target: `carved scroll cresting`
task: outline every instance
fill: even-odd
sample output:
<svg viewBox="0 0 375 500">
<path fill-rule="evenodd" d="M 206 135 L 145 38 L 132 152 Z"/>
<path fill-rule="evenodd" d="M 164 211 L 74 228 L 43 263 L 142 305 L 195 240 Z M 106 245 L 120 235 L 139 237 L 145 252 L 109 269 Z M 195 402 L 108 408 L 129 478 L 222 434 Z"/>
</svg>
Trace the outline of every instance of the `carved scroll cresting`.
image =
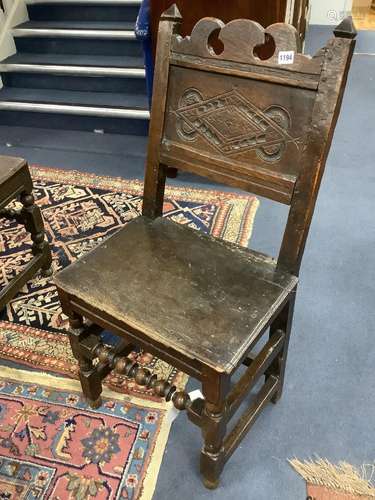
<svg viewBox="0 0 375 500">
<path fill-rule="evenodd" d="M 265 29 L 259 24 L 251 20 L 241 19 L 232 21 L 225 25 L 221 20 L 214 18 L 204 18 L 195 25 L 191 35 L 184 38 L 178 35 L 174 39 L 172 50 L 180 54 L 251 64 L 273 66 L 279 66 L 279 51 L 295 51 L 294 63 L 288 66 L 291 69 L 301 69 L 306 72 L 319 74 L 321 67 L 321 57 L 312 57 L 298 53 L 298 34 L 296 29 L 291 25 L 283 23 L 276 23 Z M 276 49 L 274 53 L 269 59 L 262 60 L 253 53 L 256 47 L 264 44 L 266 40 L 266 33 L 274 39 Z M 224 48 L 222 53 L 216 54 L 210 43 L 210 36 L 219 31 L 218 38 L 223 44 Z"/>
</svg>

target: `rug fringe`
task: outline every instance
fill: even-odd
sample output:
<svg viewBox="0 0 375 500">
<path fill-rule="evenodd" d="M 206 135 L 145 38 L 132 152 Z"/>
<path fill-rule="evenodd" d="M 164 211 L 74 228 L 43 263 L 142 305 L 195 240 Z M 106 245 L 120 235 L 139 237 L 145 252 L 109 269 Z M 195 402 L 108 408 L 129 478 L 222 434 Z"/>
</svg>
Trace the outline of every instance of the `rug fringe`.
<svg viewBox="0 0 375 500">
<path fill-rule="evenodd" d="M 301 461 L 297 459 L 288 460 L 291 466 L 309 483 L 315 485 L 324 486 L 333 490 L 340 491 L 360 496 L 375 497 L 375 486 L 372 482 L 375 470 L 375 463 L 362 466 L 362 473 L 350 464 L 341 461 L 337 466 L 324 459 L 319 458 L 314 461 Z"/>
</svg>

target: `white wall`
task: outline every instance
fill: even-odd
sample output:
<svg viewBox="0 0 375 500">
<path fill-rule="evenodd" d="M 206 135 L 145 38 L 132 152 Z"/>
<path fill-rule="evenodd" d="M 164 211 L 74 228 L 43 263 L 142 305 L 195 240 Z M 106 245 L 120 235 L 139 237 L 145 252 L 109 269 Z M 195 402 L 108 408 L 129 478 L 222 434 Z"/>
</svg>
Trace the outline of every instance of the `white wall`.
<svg viewBox="0 0 375 500">
<path fill-rule="evenodd" d="M 27 20 L 28 16 L 25 0 L 3 0 L 5 11 L 4 13 L 0 8 L 0 60 L 2 60 L 16 52 L 15 44 L 10 30 L 15 26 Z M 2 86 L 2 82 L 0 77 L 0 89 Z"/>
<path fill-rule="evenodd" d="M 352 0 L 310 0 L 311 6 L 311 11 L 310 24 L 329 25 L 336 25 L 340 23 L 343 19 L 345 17 L 350 14 L 352 7 Z"/>
</svg>

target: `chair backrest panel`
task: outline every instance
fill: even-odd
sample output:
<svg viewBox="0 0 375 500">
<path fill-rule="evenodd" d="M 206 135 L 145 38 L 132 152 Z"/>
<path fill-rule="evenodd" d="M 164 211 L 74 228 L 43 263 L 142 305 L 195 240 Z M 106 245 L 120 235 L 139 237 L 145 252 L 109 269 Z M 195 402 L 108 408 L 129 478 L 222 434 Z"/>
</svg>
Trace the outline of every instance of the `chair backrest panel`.
<svg viewBox="0 0 375 500">
<path fill-rule="evenodd" d="M 312 58 L 297 52 L 297 34 L 295 28 L 280 22 L 265 29 L 255 22 L 242 19 L 225 24 L 214 18 L 206 18 L 198 22 L 190 37 L 182 38 L 179 33 L 181 19 L 177 8 L 173 6 L 163 16 L 160 25 L 150 132 L 149 150 L 145 184 L 143 214 L 154 217 L 161 216 L 167 167 L 182 169 L 291 205 L 279 261 L 292 272 L 298 273 L 316 199 L 339 110 L 355 43 L 355 31 L 350 20 L 345 20 L 334 38 Z M 260 47 L 272 40 L 274 50 L 261 59 Z"/>
<path fill-rule="evenodd" d="M 214 177 L 220 176 L 220 180 L 281 202 L 290 203 L 299 171 L 300 157 L 308 131 L 324 58 L 322 54 L 314 58 L 297 53 L 297 34 L 294 26 L 278 23 L 264 30 L 258 23 L 248 20 L 233 21 L 226 25 L 214 18 L 205 18 L 198 22 L 190 37 L 183 38 L 176 33 L 172 38 L 164 135 L 161 148 L 161 159 L 163 163 Z M 276 48 L 273 55 L 263 61 L 253 53 L 264 41 L 271 36 Z M 279 64 L 279 51 L 285 51 L 294 59 L 292 64 Z M 216 33 L 223 46 L 222 52 L 217 54 L 212 45 L 212 37 Z"/>
<path fill-rule="evenodd" d="M 162 162 L 184 168 L 180 162 L 189 163 L 187 169 L 194 170 L 194 164 L 201 169 L 203 174 L 212 170 L 229 178 L 236 178 L 250 184 L 247 190 L 288 203 L 291 199 L 295 182 L 299 172 L 300 159 L 304 141 L 309 129 L 316 91 L 296 88 L 280 84 L 241 77 L 215 73 L 172 65 L 170 71 L 165 129 L 161 149 Z"/>
</svg>

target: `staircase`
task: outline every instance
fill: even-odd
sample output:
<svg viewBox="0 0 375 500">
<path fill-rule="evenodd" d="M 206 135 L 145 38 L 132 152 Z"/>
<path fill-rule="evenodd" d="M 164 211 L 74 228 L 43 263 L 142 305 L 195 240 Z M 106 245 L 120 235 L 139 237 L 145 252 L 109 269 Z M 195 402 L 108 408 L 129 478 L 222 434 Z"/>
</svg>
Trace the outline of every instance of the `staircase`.
<svg viewBox="0 0 375 500">
<path fill-rule="evenodd" d="M 134 30 L 141 0 L 28 0 L 27 5 L 30 20 L 15 27 L 13 32 L 17 53 L 0 62 L 0 72 L 4 87 L 0 91 L 0 125 L 91 131 L 129 135 L 147 136 L 149 115 L 142 45 L 135 37 Z"/>
</svg>

